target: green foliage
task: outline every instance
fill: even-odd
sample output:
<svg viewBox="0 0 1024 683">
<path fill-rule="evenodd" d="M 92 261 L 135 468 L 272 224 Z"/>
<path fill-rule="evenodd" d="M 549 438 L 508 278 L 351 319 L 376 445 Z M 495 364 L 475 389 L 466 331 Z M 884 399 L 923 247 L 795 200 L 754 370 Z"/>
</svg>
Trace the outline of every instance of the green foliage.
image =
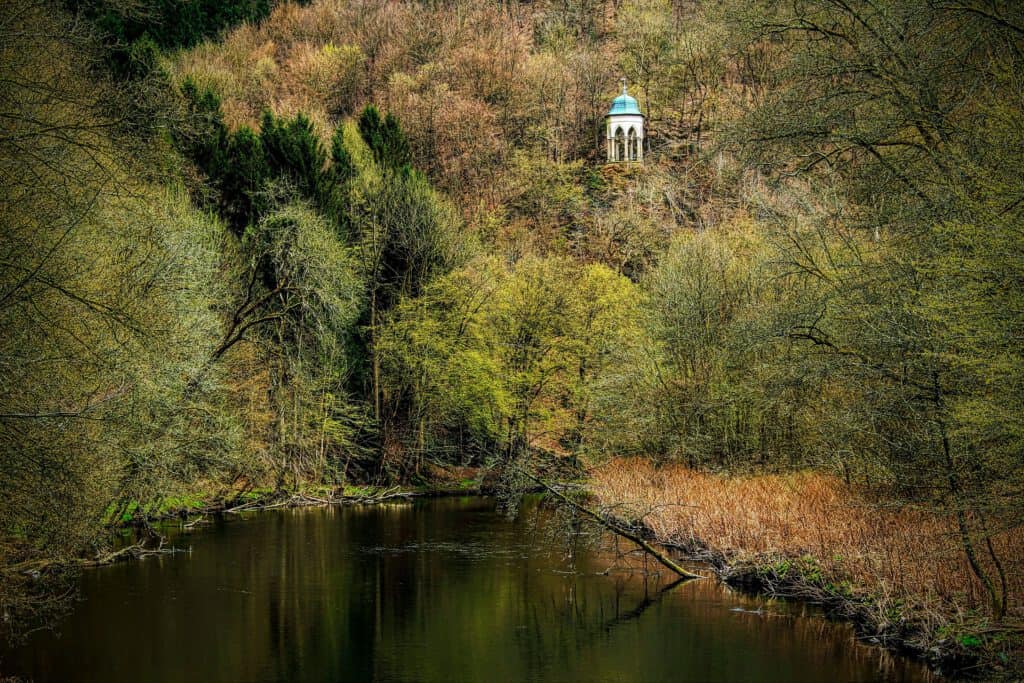
<svg viewBox="0 0 1024 683">
<path fill-rule="evenodd" d="M 205 507 L 206 504 L 202 496 L 193 494 L 188 494 L 177 496 L 169 496 L 162 498 L 160 503 L 154 513 L 159 516 L 163 516 L 173 513 L 190 512 L 200 510 Z"/>
<path fill-rule="evenodd" d="M 264 111 L 261 123 L 261 142 L 272 177 L 286 180 L 294 185 L 299 195 L 309 200 L 318 200 L 324 193 L 326 154 L 310 120 L 301 113 L 291 120 L 277 118 L 271 111 Z"/>
<path fill-rule="evenodd" d="M 994 525 L 1020 526 L 1021 451 L 1024 358 L 1011 338 L 1022 328 L 1020 269 L 1003 255 L 1019 250 L 1021 235 L 1021 175 L 1008 170 L 1021 164 L 1021 94 L 1020 71 L 1020 9 L 1011 3 L 993 3 L 989 13 L 924 2 L 843 3 L 832 7 L 806 2 L 774 7 L 772 17 L 749 16 L 757 34 L 774 30 L 785 51 L 780 57 L 780 79 L 770 96 L 750 113 L 743 136 L 760 140 L 744 148 L 756 163 L 765 161 L 800 179 L 791 196 L 829 198 L 779 212 L 784 261 L 804 299 L 790 326 L 790 336 L 819 351 L 822 370 L 841 378 L 851 397 L 835 415 L 846 448 L 854 448 L 858 459 L 847 458 L 868 480 L 918 504 L 934 507 L 955 519 L 963 552 L 989 596 L 992 614 L 1001 619 L 1007 608 L 1007 575 L 991 542 Z"/>
<path fill-rule="evenodd" d="M 185 100 L 187 123 L 174 129 L 175 143 L 179 150 L 205 173 L 212 178 L 216 178 L 223 170 L 225 163 L 224 155 L 229 133 L 223 119 L 220 99 L 210 88 L 200 88 L 192 79 L 186 79 L 180 87 Z"/>
<path fill-rule="evenodd" d="M 132 79 L 142 79 L 156 72 L 159 67 L 160 51 L 155 41 L 147 34 L 143 34 L 140 38 L 131 43 L 127 57 L 127 76 Z"/>
<path fill-rule="evenodd" d="M 265 184 L 271 176 L 271 169 L 261 137 L 249 129 L 243 127 L 228 137 L 219 168 L 215 172 L 221 199 L 220 213 L 238 235 L 254 220 L 266 212 L 268 201 Z"/>
<path fill-rule="evenodd" d="M 383 311 L 389 308 L 402 296 L 416 296 L 430 279 L 450 268 L 459 258 L 454 232 L 459 223 L 453 207 L 433 190 L 426 178 L 420 174 L 413 172 L 387 178 L 378 192 L 369 198 L 365 213 L 358 217 L 356 227 L 363 240 L 371 242 L 364 246 L 375 257 L 371 264 L 371 285 L 378 292 L 379 306 Z"/>
<path fill-rule="evenodd" d="M 138 501 L 132 499 L 124 509 L 120 516 L 119 521 L 122 523 L 126 523 L 131 522 L 134 518 L 135 513 L 139 507 Z"/>
<path fill-rule="evenodd" d="M 456 271 L 432 283 L 420 297 L 403 301 L 394 313 L 391 323 L 381 332 L 378 351 L 382 359 L 387 396 L 408 396 L 411 402 L 410 415 L 417 427 L 415 438 L 422 458 L 424 449 L 444 449 L 447 434 L 471 455 L 486 453 L 500 441 L 504 418 L 508 413 L 509 397 L 501 382 L 499 362 L 488 351 L 488 340 L 478 318 L 478 309 L 495 287 L 493 279 L 502 275 L 493 263 L 484 262 L 471 269 Z M 458 453 L 451 453 L 457 458 L 465 457 Z"/>
<path fill-rule="evenodd" d="M 239 500 L 250 502 L 265 499 L 270 497 L 274 494 L 274 489 L 267 487 L 259 487 L 246 491 L 239 496 Z"/>
<path fill-rule="evenodd" d="M 380 113 L 377 107 L 373 105 L 367 105 L 361 113 L 358 119 L 358 124 L 359 132 L 365 142 L 374 153 L 375 157 L 379 155 L 379 151 L 383 145 L 380 133 L 382 123 Z"/>
<path fill-rule="evenodd" d="M 347 461 L 358 450 L 357 435 L 363 429 L 360 411 L 346 400 L 344 388 L 350 370 L 346 342 L 358 318 L 363 290 L 354 257 L 325 218 L 303 205 L 288 205 L 269 214 L 247 230 L 242 244 L 247 263 L 237 280 L 251 284 L 237 291 L 233 306 L 237 323 L 221 345 L 220 355 L 250 332 L 248 336 L 271 349 L 267 362 L 273 383 L 272 407 L 279 416 L 273 434 L 275 451 L 285 457 L 276 471 L 282 485 L 286 474 L 297 487 L 301 482 L 344 479 Z"/>
<path fill-rule="evenodd" d="M 963 634 L 958 637 L 959 644 L 967 648 L 977 648 L 982 646 L 983 642 L 978 636 L 971 634 Z"/>
<path fill-rule="evenodd" d="M 397 119 L 393 114 L 389 113 L 382 119 L 379 111 L 374 105 L 368 105 L 360 115 L 358 124 L 360 133 L 373 153 L 378 164 L 387 169 L 401 169 L 408 166 L 411 162 L 410 148 L 405 136 Z"/>
<path fill-rule="evenodd" d="M 290 119 L 278 117 L 269 111 L 264 111 L 259 134 L 244 126 L 231 134 L 225 126 L 219 100 L 213 90 L 198 88 L 193 81 L 186 79 L 181 87 L 187 106 L 188 122 L 176 130 L 175 141 L 179 149 L 205 173 L 219 194 L 218 208 L 222 216 L 236 234 L 241 235 L 247 227 L 257 222 L 277 205 L 298 197 L 311 202 L 332 219 L 340 235 L 346 237 L 351 219 L 348 185 L 356 175 L 356 169 L 344 143 L 343 128 L 339 128 L 332 142 L 330 162 L 311 121 L 302 114 Z"/>
<path fill-rule="evenodd" d="M 344 127 L 339 127 L 332 138 L 330 179 L 333 184 L 340 185 L 347 183 L 355 177 L 357 170 L 351 155 L 345 145 Z"/>
<path fill-rule="evenodd" d="M 821 389 L 799 364 L 794 363 L 784 336 L 794 303 L 792 294 L 771 279 L 773 250 L 750 225 L 741 224 L 717 231 L 678 236 L 658 264 L 642 281 L 645 294 L 642 342 L 622 358 L 620 368 L 598 394 L 599 410 L 607 416 L 608 429 L 601 434 L 603 449 L 680 458 L 689 464 L 740 469 L 771 460 L 796 464 L 813 454 L 798 426 L 816 419 L 815 410 Z"/>
<path fill-rule="evenodd" d="M 306 322 L 322 330 L 345 330 L 354 320 L 359 287 L 354 272 L 355 267 L 350 252 L 320 215 L 301 205 L 289 205 L 270 214 L 246 232 L 243 245 L 253 267 L 269 266 L 269 286 L 282 289 L 281 311 L 299 309 L 296 314 L 307 318 Z M 327 339 L 311 338 L 310 342 L 331 341 Z"/>
<path fill-rule="evenodd" d="M 432 283 L 420 297 L 404 300 L 383 332 L 380 346 L 389 393 L 410 396 L 416 448 L 443 456 L 448 452 L 485 458 L 518 457 L 543 434 L 546 443 L 577 451 L 592 431 L 591 396 L 605 373 L 612 372 L 615 354 L 631 343 L 639 331 L 631 305 L 637 294 L 631 282 L 598 265 L 577 269 L 565 260 L 528 257 L 508 270 L 492 259 L 480 259 Z M 561 433 L 565 446 L 558 446 L 557 435 Z"/>
<path fill-rule="evenodd" d="M 352 214 L 352 184 L 359 173 L 355 162 L 345 143 L 345 130 L 343 126 L 338 126 L 332 139 L 330 158 L 330 165 L 321 183 L 321 210 L 332 218 L 342 239 L 347 239 L 351 230 Z"/>
<path fill-rule="evenodd" d="M 462 243 L 457 234 L 460 222 L 452 205 L 435 191 L 424 176 L 407 168 L 398 173 L 381 173 L 378 164 L 366 158 L 354 160 L 362 167 L 357 182 L 353 178 L 352 239 L 369 296 L 362 321 L 364 333 L 357 343 L 365 352 L 353 385 L 370 398 L 376 421 L 381 422 L 383 391 L 381 383 L 378 347 L 380 327 L 385 316 L 403 297 L 418 296 L 432 279 L 446 272 L 461 260 Z M 367 151 L 368 144 L 359 151 Z"/>
<path fill-rule="evenodd" d="M 139 76 L 139 50 L 148 51 L 150 46 L 166 49 L 189 47 L 214 36 L 224 29 L 245 22 L 256 22 L 268 16 L 275 0 L 149 0 L 139 3 L 122 3 L 111 0 L 64 0 L 64 4 L 73 12 L 81 12 L 92 21 L 100 32 L 109 52 L 108 60 L 116 72 L 129 78 Z"/>
<path fill-rule="evenodd" d="M 557 231 L 560 235 L 568 232 L 584 201 L 583 189 L 580 181 L 583 168 L 582 162 L 563 163 L 537 158 L 523 152 L 517 152 L 512 159 L 512 171 L 509 208 L 517 214 L 526 217 L 536 229 Z"/>
</svg>

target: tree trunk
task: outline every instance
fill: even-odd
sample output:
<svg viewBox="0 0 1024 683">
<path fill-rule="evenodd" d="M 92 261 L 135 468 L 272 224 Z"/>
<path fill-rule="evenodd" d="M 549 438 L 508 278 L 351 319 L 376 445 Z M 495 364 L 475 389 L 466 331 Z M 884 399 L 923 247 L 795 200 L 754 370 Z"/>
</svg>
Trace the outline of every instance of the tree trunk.
<svg viewBox="0 0 1024 683">
<path fill-rule="evenodd" d="M 573 509 L 584 514 L 599 523 L 602 527 L 616 535 L 627 539 L 638 545 L 649 555 L 666 567 L 681 577 L 688 579 L 706 578 L 687 570 L 679 565 L 634 532 L 630 530 L 613 518 L 602 514 L 585 506 L 562 493 L 540 478 L 518 468 L 514 469 L 541 486 L 548 492 Z"/>
<path fill-rule="evenodd" d="M 993 616 L 997 621 L 1002 619 L 1005 605 L 1005 596 L 1001 600 L 991 579 L 980 565 L 971 537 L 958 479 L 954 467 L 949 439 L 944 421 L 939 418 L 938 422 L 947 472 L 947 481 L 955 510 L 955 514 L 962 545 L 973 573 L 982 583 L 989 596 Z"/>
</svg>

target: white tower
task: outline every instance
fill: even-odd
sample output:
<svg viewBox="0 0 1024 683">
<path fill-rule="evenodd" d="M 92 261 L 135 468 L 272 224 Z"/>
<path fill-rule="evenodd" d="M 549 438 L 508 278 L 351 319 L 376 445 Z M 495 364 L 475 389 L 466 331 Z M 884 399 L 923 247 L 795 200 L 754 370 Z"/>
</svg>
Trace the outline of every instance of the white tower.
<svg viewBox="0 0 1024 683">
<path fill-rule="evenodd" d="M 626 78 L 622 78 L 622 94 L 615 98 L 606 117 L 607 127 L 607 153 L 609 162 L 638 162 L 643 160 L 644 117 L 640 110 L 636 99 L 627 94 Z"/>
</svg>

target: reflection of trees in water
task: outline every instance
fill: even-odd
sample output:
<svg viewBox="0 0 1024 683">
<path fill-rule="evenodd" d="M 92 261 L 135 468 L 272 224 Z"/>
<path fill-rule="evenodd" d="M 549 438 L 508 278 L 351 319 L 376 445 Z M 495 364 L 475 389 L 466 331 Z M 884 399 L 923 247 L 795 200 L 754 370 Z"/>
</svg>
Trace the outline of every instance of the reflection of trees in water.
<svg viewBox="0 0 1024 683">
<path fill-rule="evenodd" d="M 609 631 L 618 626 L 638 619 L 652 606 L 658 603 L 671 591 L 688 580 L 683 578 L 679 578 L 662 587 L 652 594 L 647 592 L 647 580 L 644 581 L 645 592 L 642 599 L 630 610 L 617 614 L 602 625 L 602 630 Z M 622 590 L 617 582 L 616 591 Z"/>
<path fill-rule="evenodd" d="M 87 638 L 53 639 L 43 633 L 26 661 L 47 660 L 58 680 L 88 653 L 93 678 L 103 678 L 103 667 L 159 671 L 169 678 L 227 679 L 416 680 L 522 680 L 628 678 L 675 680 L 695 676 L 708 656 L 738 676 L 746 662 L 777 658 L 798 673 L 809 658 L 841 679 L 863 679 L 881 653 L 869 649 L 856 666 L 846 653 L 853 646 L 849 630 L 818 618 L 802 619 L 803 607 L 787 612 L 786 603 L 768 603 L 772 611 L 791 615 L 785 621 L 752 612 L 767 603 L 736 595 L 713 581 L 670 583 L 675 577 L 652 561 L 645 575 L 642 556 L 621 558 L 615 572 L 603 572 L 616 556 L 614 542 L 591 549 L 584 528 L 572 559 L 566 557 L 565 525 L 572 521 L 528 496 L 514 522 L 501 517 L 492 498 L 441 499 L 410 504 L 281 511 L 211 526 L 196 535 L 194 552 L 188 558 L 152 559 L 103 570 L 87 580 L 88 599 L 68 621 L 68 633 L 86 633 L 92 624 L 103 624 Z M 751 652 L 727 652 L 739 640 L 750 645 Z M 159 653 L 138 645 L 160 639 Z M 664 658 L 666 646 L 679 651 L 679 657 Z M 125 591 L 139 600 L 125 607 Z M 195 653 L 191 661 L 180 661 L 184 651 Z M 729 612 L 738 605 L 752 613 Z"/>
<path fill-rule="evenodd" d="M 74 603 L 79 596 L 78 583 L 81 571 L 77 565 L 54 565 L 44 571 L 34 571 L 15 574 L 0 574 L 0 633 L 11 646 L 22 645 L 33 632 L 46 629 L 54 629 L 61 619 L 70 613 Z"/>
</svg>

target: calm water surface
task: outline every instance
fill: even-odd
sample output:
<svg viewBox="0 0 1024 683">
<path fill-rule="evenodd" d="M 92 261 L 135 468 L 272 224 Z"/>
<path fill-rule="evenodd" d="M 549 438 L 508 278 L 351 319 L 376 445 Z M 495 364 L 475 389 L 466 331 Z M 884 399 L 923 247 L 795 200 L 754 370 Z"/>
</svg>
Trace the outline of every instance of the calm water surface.
<svg viewBox="0 0 1024 683">
<path fill-rule="evenodd" d="M 610 557 L 596 551 L 579 552 L 570 563 L 564 541 L 547 532 L 551 517 L 530 504 L 514 522 L 499 512 L 493 499 L 466 497 L 389 505 L 271 511 L 220 521 L 174 540 L 191 551 L 87 571 L 82 580 L 83 599 L 54 632 L 38 632 L 19 650 L 0 652 L 0 672 L 37 681 L 848 681 L 930 681 L 924 668 L 855 642 L 850 627 L 829 622 L 807 607 L 743 597 L 711 581 L 692 581 L 664 590 L 667 579 L 620 572 L 603 575 Z"/>
</svg>

